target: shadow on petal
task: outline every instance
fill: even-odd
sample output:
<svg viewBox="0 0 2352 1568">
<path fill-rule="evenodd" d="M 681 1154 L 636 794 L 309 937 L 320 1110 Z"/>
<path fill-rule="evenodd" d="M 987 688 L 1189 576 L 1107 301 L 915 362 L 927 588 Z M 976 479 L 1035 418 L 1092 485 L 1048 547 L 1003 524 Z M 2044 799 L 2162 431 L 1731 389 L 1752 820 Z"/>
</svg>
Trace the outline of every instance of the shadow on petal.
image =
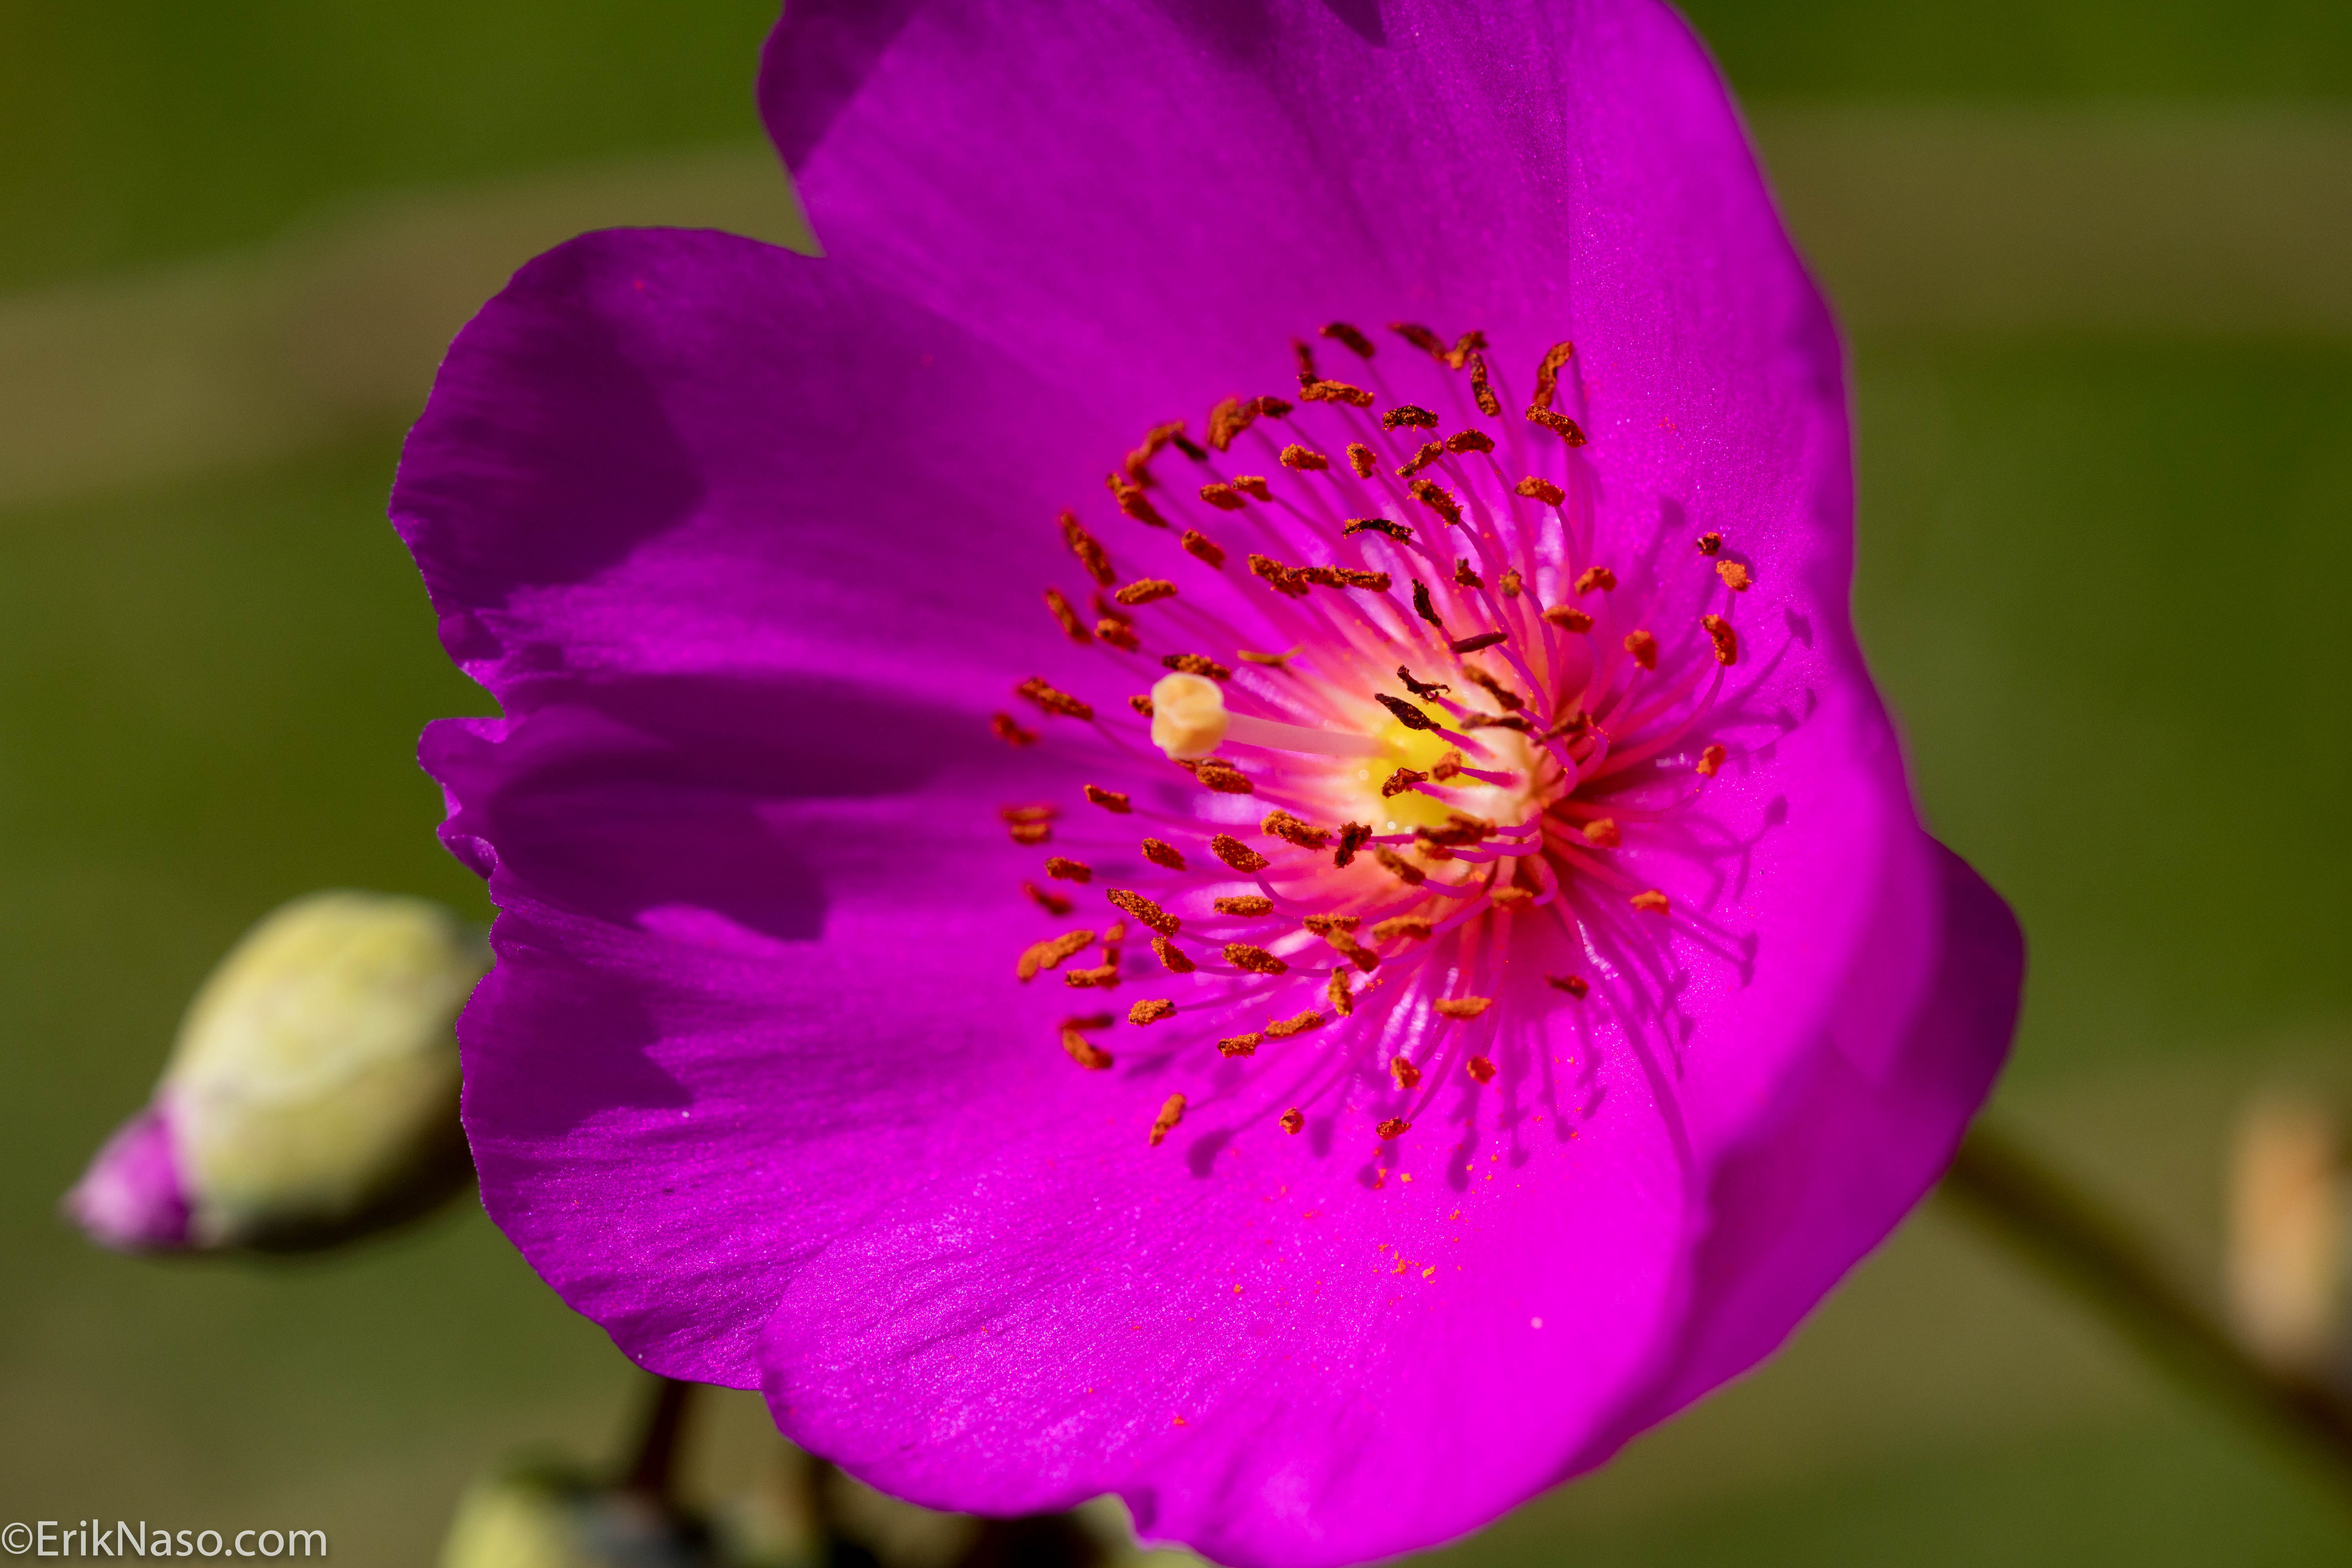
<svg viewBox="0 0 2352 1568">
<path fill-rule="evenodd" d="M 427 731 L 423 761 L 447 787 L 455 805 L 446 836 L 489 847 L 503 887 L 553 906 L 619 925 L 643 927 L 646 910 L 707 910 L 740 930 L 779 942 L 807 942 L 822 936 L 826 901 L 823 881 L 774 808 L 786 802 L 903 796 L 929 785 L 948 760 L 985 745 L 984 733 L 967 717 L 830 681 L 667 676 L 611 680 L 515 721 L 444 722 Z M 671 919 L 664 935 L 687 929 Z"/>
<path fill-rule="evenodd" d="M 646 373 L 631 360 L 618 327 L 589 312 L 484 312 L 462 339 L 482 362 L 538 366 L 547 384 L 566 389 L 594 388 L 594 396 L 514 397 L 446 374 L 436 392 L 443 420 L 420 429 L 403 458 L 399 497 L 409 521 L 410 544 L 427 572 L 437 602 L 494 606 L 524 587 L 575 583 L 593 577 L 695 511 L 704 497 L 704 481 Z M 558 290 L 593 259 L 583 251 L 557 251 L 532 263 L 540 282 Z M 468 640 L 451 651 L 458 658 L 495 653 L 495 641 L 476 651 Z M 485 515 L 500 520 L 495 529 L 478 526 Z"/>
<path fill-rule="evenodd" d="M 536 1140 L 563 1138 L 583 1122 L 644 1110 L 683 1111 L 694 1102 L 692 1093 L 644 1048 L 662 1035 L 640 992 L 619 974 L 537 952 L 530 963 L 514 963 L 514 952 L 501 951 L 499 966 L 478 990 L 458 1026 L 465 1057 L 465 1121 L 478 1161 L 483 1164 L 486 1195 L 491 1189 L 491 1163 Z M 497 1021 L 520 1016 L 533 1018 L 528 1033 L 504 1029 Z M 495 1127 L 478 1125 L 478 1106 L 497 1106 Z M 525 941 L 534 949 L 541 946 L 537 931 Z"/>
</svg>

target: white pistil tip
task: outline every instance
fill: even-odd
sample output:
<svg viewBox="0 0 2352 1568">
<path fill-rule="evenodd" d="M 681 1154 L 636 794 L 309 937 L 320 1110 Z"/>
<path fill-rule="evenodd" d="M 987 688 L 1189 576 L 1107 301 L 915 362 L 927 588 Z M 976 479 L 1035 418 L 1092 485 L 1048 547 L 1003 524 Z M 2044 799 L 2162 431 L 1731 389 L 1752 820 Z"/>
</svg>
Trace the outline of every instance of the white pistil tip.
<svg viewBox="0 0 2352 1568">
<path fill-rule="evenodd" d="M 1225 740 L 1230 721 L 1221 689 L 1213 680 L 1194 674 L 1174 673 L 1162 678 L 1151 689 L 1152 717 L 1150 734 L 1151 742 L 1175 761 L 1193 761 L 1209 755 Z"/>
</svg>

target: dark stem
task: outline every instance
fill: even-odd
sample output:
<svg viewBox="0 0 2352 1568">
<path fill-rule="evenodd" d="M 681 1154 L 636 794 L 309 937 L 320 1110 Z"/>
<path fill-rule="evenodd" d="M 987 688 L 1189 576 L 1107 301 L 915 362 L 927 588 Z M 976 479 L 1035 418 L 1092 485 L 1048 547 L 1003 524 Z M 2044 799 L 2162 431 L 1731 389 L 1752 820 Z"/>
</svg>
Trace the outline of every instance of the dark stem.
<svg viewBox="0 0 2352 1568">
<path fill-rule="evenodd" d="M 879 1559 L 867 1545 L 844 1535 L 835 1487 L 839 1472 L 831 1462 L 809 1454 L 801 1470 L 803 1488 L 803 1506 L 816 1546 L 815 1562 L 824 1568 L 877 1568 Z"/>
<path fill-rule="evenodd" d="M 673 1487 L 680 1435 L 694 1384 L 656 1374 L 632 1455 L 618 1485 L 624 1489 L 639 1494 L 667 1510 L 674 1502 Z"/>
<path fill-rule="evenodd" d="M 975 1535 L 953 1568 L 1098 1568 L 1106 1556 L 1098 1541 L 1069 1513 L 980 1521 Z"/>
<path fill-rule="evenodd" d="M 2352 1405 L 2322 1384 L 2273 1369 L 2254 1358 L 2206 1308 L 2176 1285 L 2131 1228 L 2009 1140 L 1979 1124 L 1969 1131 L 1941 1187 L 1980 1223 L 2083 1298 L 2152 1360 L 2231 1406 L 2236 1413 L 2292 1437 L 2347 1489 L 2352 1489 Z"/>
</svg>

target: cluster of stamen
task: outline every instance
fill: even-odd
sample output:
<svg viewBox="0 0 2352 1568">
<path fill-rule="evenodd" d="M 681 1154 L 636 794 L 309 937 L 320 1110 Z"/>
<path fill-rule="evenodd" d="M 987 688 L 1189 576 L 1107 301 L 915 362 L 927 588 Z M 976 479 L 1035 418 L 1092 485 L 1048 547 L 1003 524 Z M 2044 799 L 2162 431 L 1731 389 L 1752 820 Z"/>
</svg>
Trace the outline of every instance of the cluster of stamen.
<svg viewBox="0 0 2352 1568">
<path fill-rule="evenodd" d="M 1606 526 L 1591 471 L 1571 345 L 1543 353 L 1525 409 L 1514 410 L 1479 331 L 1448 342 L 1423 326 L 1395 322 L 1425 401 L 1396 397 L 1370 335 L 1338 321 L 1320 334 L 1359 361 L 1370 388 L 1327 374 L 1301 341 L 1296 396 L 1226 396 L 1209 411 L 1202 442 L 1177 420 L 1153 427 L 1105 479 L 1126 533 L 1115 552 L 1072 510 L 1058 523 L 1087 588 L 1045 587 L 1045 608 L 1069 641 L 1105 662 L 1023 681 L 992 728 L 1009 744 L 1074 741 L 1070 800 L 1003 805 L 1002 829 L 1040 856 L 1026 894 L 1050 918 L 1078 921 L 1018 952 L 1014 979 L 1084 991 L 1150 988 L 1122 1016 L 1155 1053 L 1214 1052 L 1213 1093 L 1294 1135 L 1320 1099 L 1373 1083 L 1381 1140 L 1403 1134 L 1443 1083 L 1494 1081 L 1513 1009 L 1494 1005 L 1508 977 L 1534 967 L 1558 1007 L 1614 1002 L 1628 1016 L 1670 930 L 1710 941 L 1705 923 L 1626 868 L 1629 847 L 1678 853 L 1663 828 L 1730 755 L 1706 733 L 1727 672 L 1742 658 L 1735 612 L 1752 569 L 1713 531 L 1634 561 L 1635 531 Z M 1059 1042 L 1081 1069 L 1115 1068 L 1118 1015 L 1102 1010 L 1064 1019 Z M 1181 1092 L 1158 1104 L 1148 1141 L 1160 1144 L 1187 1114 Z M 1125 789 L 1083 776 L 1108 763 Z"/>
</svg>

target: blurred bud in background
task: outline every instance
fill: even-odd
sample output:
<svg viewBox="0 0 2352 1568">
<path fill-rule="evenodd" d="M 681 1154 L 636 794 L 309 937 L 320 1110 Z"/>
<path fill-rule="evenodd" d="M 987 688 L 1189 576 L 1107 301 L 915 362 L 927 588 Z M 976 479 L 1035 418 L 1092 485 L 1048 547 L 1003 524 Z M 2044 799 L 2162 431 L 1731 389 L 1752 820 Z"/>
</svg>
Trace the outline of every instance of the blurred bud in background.
<svg viewBox="0 0 2352 1568">
<path fill-rule="evenodd" d="M 1180 1546 L 1147 1547 L 1137 1541 L 1130 1512 L 1124 1501 L 1115 1495 L 1105 1495 L 1082 1505 L 1075 1513 L 1104 1545 L 1104 1562 L 1111 1568 L 1212 1568 L 1207 1560 Z"/>
<path fill-rule="evenodd" d="M 584 1473 L 553 1461 L 527 1462 L 478 1481 L 463 1495 L 441 1554 L 440 1568 L 699 1568 L 719 1563 L 709 1533 L 700 1523 L 633 1489 L 599 1484 Z"/>
<path fill-rule="evenodd" d="M 625 1454 L 603 1468 L 539 1455 L 509 1462 L 473 1486 L 458 1504 L 439 1568 L 567 1568 L 572 1565 L 693 1563 L 717 1568 L 1208 1568 L 1188 1552 L 1146 1549 L 1137 1544 L 1127 1509 L 1114 1497 L 1098 1498 L 1069 1512 L 1000 1521 L 935 1511 L 881 1494 L 782 1438 L 759 1394 L 658 1379 L 649 1384 Z"/>
<path fill-rule="evenodd" d="M 2230 1174 L 2227 1292 L 2232 1323 L 2246 1346 L 2273 1369 L 2305 1380 L 2339 1381 L 2352 1362 L 2352 1324 L 2347 1324 L 2347 1269 L 2352 1269 L 2352 1215 L 2341 1118 L 2316 1101 L 2272 1093 L 2252 1102 L 2239 1118 Z"/>
<path fill-rule="evenodd" d="M 459 1066 L 453 1021 L 490 962 L 486 942 L 448 910 L 422 899 L 329 890 L 299 898 L 267 916 L 236 945 L 194 995 L 152 1101 L 109 1140 L 64 1203 L 66 1214 L 100 1244 L 122 1250 L 308 1249 L 329 1246 L 420 1214 L 468 1184 L 471 1173 L 458 1118 Z"/>
</svg>

